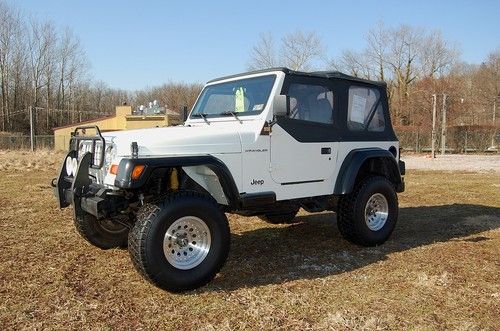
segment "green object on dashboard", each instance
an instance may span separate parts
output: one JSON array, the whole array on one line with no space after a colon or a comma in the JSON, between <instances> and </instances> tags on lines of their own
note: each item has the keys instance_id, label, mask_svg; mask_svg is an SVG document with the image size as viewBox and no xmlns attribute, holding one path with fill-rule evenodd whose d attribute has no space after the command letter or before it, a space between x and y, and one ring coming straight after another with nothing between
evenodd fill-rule
<instances>
[{"instance_id":1,"label":"green object on dashboard","mask_svg":"<svg viewBox=\"0 0 500 331\"><path fill-rule=\"evenodd\" d=\"M244 90L242 86L235 91L235 112L244 112L245 110L245 104L244 106L245 101Z\"/></svg>"}]
</instances>

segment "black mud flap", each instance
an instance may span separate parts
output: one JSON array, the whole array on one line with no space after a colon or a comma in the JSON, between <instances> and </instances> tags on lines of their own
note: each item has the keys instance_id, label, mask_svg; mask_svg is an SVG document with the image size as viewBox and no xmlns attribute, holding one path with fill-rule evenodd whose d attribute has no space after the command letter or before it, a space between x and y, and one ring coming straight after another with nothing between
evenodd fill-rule
<instances>
[{"instance_id":1,"label":"black mud flap","mask_svg":"<svg viewBox=\"0 0 500 331\"><path fill-rule=\"evenodd\" d=\"M75 216L80 215L84 212L81 206L81 198L85 195L86 191L92 182L89 176L89 169L91 165L92 161L92 153L86 152L80 161L77 169L77 173L71 185L72 200L74 209Z\"/></svg>"}]
</instances>

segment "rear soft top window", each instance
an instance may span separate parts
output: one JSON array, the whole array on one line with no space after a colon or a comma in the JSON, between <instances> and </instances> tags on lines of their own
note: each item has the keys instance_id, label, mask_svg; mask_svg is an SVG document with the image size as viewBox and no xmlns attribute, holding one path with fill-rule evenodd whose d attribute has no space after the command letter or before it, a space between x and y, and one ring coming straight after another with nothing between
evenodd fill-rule
<instances>
[{"instance_id":1,"label":"rear soft top window","mask_svg":"<svg viewBox=\"0 0 500 331\"><path fill-rule=\"evenodd\" d=\"M363 131L367 129L371 131L379 132L384 130L385 124L383 110L381 103L380 93L378 89L374 88L358 86L351 86L349 89L348 110L347 127L353 131Z\"/></svg>"}]
</instances>

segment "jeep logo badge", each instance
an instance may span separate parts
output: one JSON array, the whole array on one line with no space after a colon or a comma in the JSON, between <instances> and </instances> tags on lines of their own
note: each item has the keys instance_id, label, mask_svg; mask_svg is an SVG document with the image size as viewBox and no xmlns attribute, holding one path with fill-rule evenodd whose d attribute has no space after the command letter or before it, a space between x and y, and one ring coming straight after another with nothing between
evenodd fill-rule
<instances>
[{"instance_id":1,"label":"jeep logo badge","mask_svg":"<svg viewBox=\"0 0 500 331\"><path fill-rule=\"evenodd\" d=\"M264 180L263 179L257 180L255 179L249 184L254 185L262 185L264 184Z\"/></svg>"}]
</instances>

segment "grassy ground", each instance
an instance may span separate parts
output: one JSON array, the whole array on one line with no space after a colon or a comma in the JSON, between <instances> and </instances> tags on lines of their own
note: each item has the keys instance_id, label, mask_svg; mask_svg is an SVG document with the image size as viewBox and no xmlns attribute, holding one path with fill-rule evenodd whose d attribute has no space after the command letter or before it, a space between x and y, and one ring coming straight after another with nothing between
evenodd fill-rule
<instances>
[{"instance_id":1,"label":"grassy ground","mask_svg":"<svg viewBox=\"0 0 500 331\"><path fill-rule=\"evenodd\" d=\"M268 225L256 218L229 217L232 230L232 249L227 264L211 284L194 292L178 295L168 293L151 286L136 273L125 250L100 251L79 238L72 225L70 209L58 210L48 184L60 156L50 157L48 163L28 154L0 153L0 313L0 329L168 329L174 327L180 330L269 329L468 329L500 329L500 175L493 173L410 172L406 177L407 191L400 195L400 218L392 237L383 247L361 248L344 242L336 228L334 214L310 215L301 211L298 224L283 226ZM22 164L29 170L18 170Z\"/></svg>"}]
</instances>

